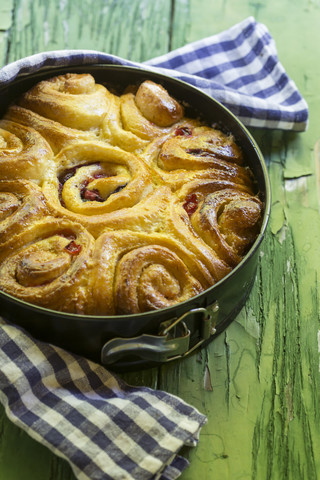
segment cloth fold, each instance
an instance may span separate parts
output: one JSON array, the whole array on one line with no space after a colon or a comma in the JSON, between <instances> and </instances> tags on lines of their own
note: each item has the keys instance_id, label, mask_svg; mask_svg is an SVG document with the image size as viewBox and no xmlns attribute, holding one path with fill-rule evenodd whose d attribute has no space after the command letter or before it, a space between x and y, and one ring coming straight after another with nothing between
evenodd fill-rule
<instances>
[{"instance_id":1,"label":"cloth fold","mask_svg":"<svg viewBox=\"0 0 320 480\"><path fill-rule=\"evenodd\" d=\"M81 65L97 63L126 65L146 68L167 74L196 86L229 108L246 126L297 131L305 131L308 124L308 105L302 97L294 81L290 79L279 60L275 43L266 26L255 21L254 17L249 17L226 31L186 45L167 54L142 63L130 61L120 57L102 52L87 50L67 50L39 53L11 63L0 70L0 86L9 82L18 75L36 71L44 67L72 65Z\"/></svg>"},{"instance_id":2,"label":"cloth fold","mask_svg":"<svg viewBox=\"0 0 320 480\"><path fill-rule=\"evenodd\" d=\"M0 320L0 400L5 407L8 417L31 436L68 461L79 480L175 480L189 463L177 453L183 445L196 446L199 432L206 421L206 417L180 399L165 392L142 387L130 387L99 365L49 344L36 341L20 328ZM80 65L99 63L128 65L147 68L168 74L194 85L224 104L248 126L302 131L307 128L308 107L294 83L288 76L278 59L275 44L266 27L250 17L227 31L185 46L170 53L141 64L102 52L69 50L40 53L14 62L0 69L0 88L18 76L51 66Z\"/></svg>"},{"instance_id":3,"label":"cloth fold","mask_svg":"<svg viewBox=\"0 0 320 480\"><path fill-rule=\"evenodd\" d=\"M199 429L206 423L206 417L179 398L165 392L144 387L131 387L100 365L79 356L71 354L55 346L35 340L19 327L7 323L4 319L0 319L0 399L10 420L24 430L32 437L69 462L78 480L175 480L187 466L188 462L177 454L182 446L197 446Z\"/></svg>"}]
</instances>

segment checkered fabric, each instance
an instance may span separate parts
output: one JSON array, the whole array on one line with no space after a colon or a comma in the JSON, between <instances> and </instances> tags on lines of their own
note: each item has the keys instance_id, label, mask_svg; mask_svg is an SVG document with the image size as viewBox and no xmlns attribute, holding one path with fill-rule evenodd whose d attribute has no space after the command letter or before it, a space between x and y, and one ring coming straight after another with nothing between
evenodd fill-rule
<instances>
[{"instance_id":1,"label":"checkered fabric","mask_svg":"<svg viewBox=\"0 0 320 480\"><path fill-rule=\"evenodd\" d=\"M20 328L9 324L0 318L0 399L10 420L23 429L32 437L69 462L78 480L175 480L188 465L187 460L177 454L183 445L195 446L198 441L199 430L206 421L206 417L177 397L165 392L144 387L131 387L100 365L46 343L36 341Z\"/></svg>"},{"instance_id":2,"label":"checkered fabric","mask_svg":"<svg viewBox=\"0 0 320 480\"><path fill-rule=\"evenodd\" d=\"M49 52L34 55L10 64L0 70L0 85L9 82L19 74L36 71L43 67L100 63L105 64L117 64L148 68L174 77L194 85L226 106L247 126L298 131L305 131L308 123L308 107L294 83L288 76L278 58L275 44L266 26L249 17L242 22L221 33L187 45L160 57L147 61L142 64L101 52L86 50L68 50Z\"/></svg>"}]
</instances>

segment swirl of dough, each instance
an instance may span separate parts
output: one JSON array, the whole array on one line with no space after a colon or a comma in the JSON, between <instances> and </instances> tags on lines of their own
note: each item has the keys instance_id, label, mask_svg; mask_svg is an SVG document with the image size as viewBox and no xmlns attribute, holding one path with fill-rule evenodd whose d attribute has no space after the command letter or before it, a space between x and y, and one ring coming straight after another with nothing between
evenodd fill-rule
<instances>
[{"instance_id":1,"label":"swirl of dough","mask_svg":"<svg viewBox=\"0 0 320 480\"><path fill-rule=\"evenodd\" d=\"M262 206L260 202L253 192L251 183L248 185L240 185L224 179L213 179L193 180L187 183L173 195L167 212L166 219L165 230L176 238L197 255L206 266L216 281L221 279L230 272L232 268L241 260L243 254L246 253L244 248L240 257L240 250L236 256L230 247L223 249L218 247L218 243L213 241L212 227L209 227L203 216L203 211L214 214L209 208L213 208L212 201L212 197L220 198L228 193L230 198L245 198L259 207L259 218L256 219L257 223L254 228L242 220L243 224L243 234L254 239L258 232ZM239 221L243 217L247 208L246 202L239 204ZM227 227L234 231L231 225ZM250 247L248 240L247 247ZM240 213L242 207L244 211ZM226 250L230 253L227 255Z\"/></svg>"},{"instance_id":2,"label":"swirl of dough","mask_svg":"<svg viewBox=\"0 0 320 480\"><path fill-rule=\"evenodd\" d=\"M4 118L6 119L34 129L42 135L47 141L56 155L62 148L72 143L76 143L82 141L96 140L97 137L95 132L91 131L83 131L67 127L58 122L42 116L31 110L15 105L9 106L9 108Z\"/></svg>"},{"instance_id":3,"label":"swirl of dough","mask_svg":"<svg viewBox=\"0 0 320 480\"><path fill-rule=\"evenodd\" d=\"M6 120L0 120L0 166L2 179L15 179L24 178L32 180L36 183L40 183L44 172L53 160L53 153L49 145L43 137L36 131L32 128L13 122Z\"/></svg>"},{"instance_id":4,"label":"swirl of dough","mask_svg":"<svg viewBox=\"0 0 320 480\"><path fill-rule=\"evenodd\" d=\"M233 136L225 134L219 130L204 126L200 126L189 130L176 129L175 135L165 142L159 155L159 163L162 168L169 171L178 168L194 169L203 168L217 168L222 170L226 167L225 162L232 162L240 165L244 162L242 152L234 140Z\"/></svg>"},{"instance_id":5,"label":"swirl of dough","mask_svg":"<svg viewBox=\"0 0 320 480\"><path fill-rule=\"evenodd\" d=\"M94 244L94 239L81 225L65 220L49 217L45 217L30 225L12 239L11 244L7 246L6 257L0 264L0 289L7 293L27 302L56 310L74 313L85 313L91 298L89 287L90 265Z\"/></svg>"},{"instance_id":6,"label":"swirl of dough","mask_svg":"<svg viewBox=\"0 0 320 480\"><path fill-rule=\"evenodd\" d=\"M142 154L145 161L161 178L175 190L181 187L188 181L212 178L243 184L251 183L250 172L246 167L242 166L243 160L242 152L231 136L209 127L200 126L195 122L190 122L179 125L169 136L156 139L149 144Z\"/></svg>"},{"instance_id":7,"label":"swirl of dough","mask_svg":"<svg viewBox=\"0 0 320 480\"><path fill-rule=\"evenodd\" d=\"M181 202L178 199L172 198L167 211L166 224L164 228L168 235L169 235L176 239L194 254L205 266L209 272L212 278L212 284L216 283L229 273L231 270L230 266L222 259L218 255L195 231L190 221L189 215Z\"/></svg>"},{"instance_id":8,"label":"swirl of dough","mask_svg":"<svg viewBox=\"0 0 320 480\"><path fill-rule=\"evenodd\" d=\"M99 314L132 314L167 307L188 299L204 290L213 284L213 279L207 269L196 256L176 240L165 234L156 233L148 234L123 230L121 231L104 233L97 239L95 252L94 283L92 289Z\"/></svg>"},{"instance_id":9,"label":"swirl of dough","mask_svg":"<svg viewBox=\"0 0 320 480\"><path fill-rule=\"evenodd\" d=\"M139 152L145 147L151 139L168 134L172 129L183 117L184 112L182 107L162 86L148 80L141 84L135 93L129 92L124 94L119 97L114 96L112 106L109 114L105 118L103 125L104 136L112 143L120 146L126 150L130 151Z\"/></svg>"},{"instance_id":10,"label":"swirl of dough","mask_svg":"<svg viewBox=\"0 0 320 480\"><path fill-rule=\"evenodd\" d=\"M110 103L108 113L103 120L102 129L102 138L113 145L118 146L127 151L139 154L148 144L148 140L144 139L125 129L122 123L121 114L121 98L113 94Z\"/></svg>"},{"instance_id":11,"label":"swirl of dough","mask_svg":"<svg viewBox=\"0 0 320 480\"><path fill-rule=\"evenodd\" d=\"M96 237L107 224L110 214L125 209L129 209L135 206L149 194L154 188L151 173L142 160L130 153L101 142L84 142L64 148L56 158L56 170L50 170L43 184L43 191L50 205L57 215L69 218L82 224Z\"/></svg>"},{"instance_id":12,"label":"swirl of dough","mask_svg":"<svg viewBox=\"0 0 320 480\"><path fill-rule=\"evenodd\" d=\"M45 203L45 199L39 187L32 183L25 180L0 180L0 258L5 255L6 247L15 237L19 233L29 224L35 220L49 213Z\"/></svg>"},{"instance_id":13,"label":"swirl of dough","mask_svg":"<svg viewBox=\"0 0 320 480\"><path fill-rule=\"evenodd\" d=\"M232 267L236 266L247 252L257 237L261 225L262 217L262 203L258 198L247 193L229 189L223 189L208 195L191 216L191 223L195 231L226 263Z\"/></svg>"},{"instance_id":14,"label":"swirl of dough","mask_svg":"<svg viewBox=\"0 0 320 480\"><path fill-rule=\"evenodd\" d=\"M58 76L40 82L33 87L20 98L19 105L35 112L44 117L58 122L67 127L83 130L97 129L100 126L105 115L108 110L109 100L109 92L104 86L95 83L94 78L89 74L78 74L71 73Z\"/></svg>"},{"instance_id":15,"label":"swirl of dough","mask_svg":"<svg viewBox=\"0 0 320 480\"><path fill-rule=\"evenodd\" d=\"M142 231L146 233L151 232L157 232L162 230L164 225L168 207L171 197L171 189L165 186L160 186L152 191L135 206L114 211L105 216L104 226L104 230L115 230L124 229L135 231Z\"/></svg>"}]
</instances>

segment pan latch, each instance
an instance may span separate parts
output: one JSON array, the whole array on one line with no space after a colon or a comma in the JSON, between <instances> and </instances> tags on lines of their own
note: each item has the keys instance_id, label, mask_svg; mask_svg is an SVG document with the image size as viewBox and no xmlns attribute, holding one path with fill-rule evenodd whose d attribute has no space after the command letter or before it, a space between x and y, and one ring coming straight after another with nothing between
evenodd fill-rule
<instances>
[{"instance_id":1,"label":"pan latch","mask_svg":"<svg viewBox=\"0 0 320 480\"><path fill-rule=\"evenodd\" d=\"M105 365L114 365L123 364L140 366L149 362L157 364L169 362L188 355L198 348L212 336L216 333L215 327L217 323L218 308L218 304L216 301L212 306L205 308L196 308L189 311L177 318L166 321L160 324L158 335L143 334L139 336L130 338L114 338L105 343L101 352L101 362Z\"/></svg>"}]
</instances>

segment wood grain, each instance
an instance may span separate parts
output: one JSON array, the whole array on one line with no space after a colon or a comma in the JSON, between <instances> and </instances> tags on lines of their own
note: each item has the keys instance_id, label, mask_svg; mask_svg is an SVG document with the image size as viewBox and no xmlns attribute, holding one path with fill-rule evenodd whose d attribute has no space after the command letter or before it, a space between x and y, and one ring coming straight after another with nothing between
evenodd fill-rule
<instances>
[{"instance_id":1,"label":"wood grain","mask_svg":"<svg viewBox=\"0 0 320 480\"><path fill-rule=\"evenodd\" d=\"M145 60L168 51L170 40L169 34L172 27L171 2L167 0L160 0L156 2L133 0L76 0L72 1L18 0L15 5L14 12L14 19L10 34L11 46L7 60L11 61L37 52L67 48L74 49L90 49L103 51L139 61Z\"/></svg>"},{"instance_id":2,"label":"wood grain","mask_svg":"<svg viewBox=\"0 0 320 480\"><path fill-rule=\"evenodd\" d=\"M202 431L198 448L183 451L192 463L180 478L184 480L213 480L217 479L236 480L316 480L320 478L320 443L319 296L320 262L319 257L320 229L319 130L320 104L319 88L320 64L315 57L315 46L319 45L320 4L318 0L256 2L229 0L161 0L157 1L139 0L13 0L0 7L0 60L2 64L40 51L67 48L87 48L105 51L138 61L142 61L164 53L171 49L223 30L251 15L268 26L277 44L280 59L308 102L310 109L310 123L307 133L296 134L273 131L252 131L262 150L268 166L272 188L272 211L270 224L263 245L255 283L248 301L234 322L205 349L182 361L157 369L123 375L129 383L164 389L183 398L208 416L208 422ZM0 413L0 478L7 480L73 480L74 476L69 466L10 423L1 408Z\"/></svg>"}]
</instances>

